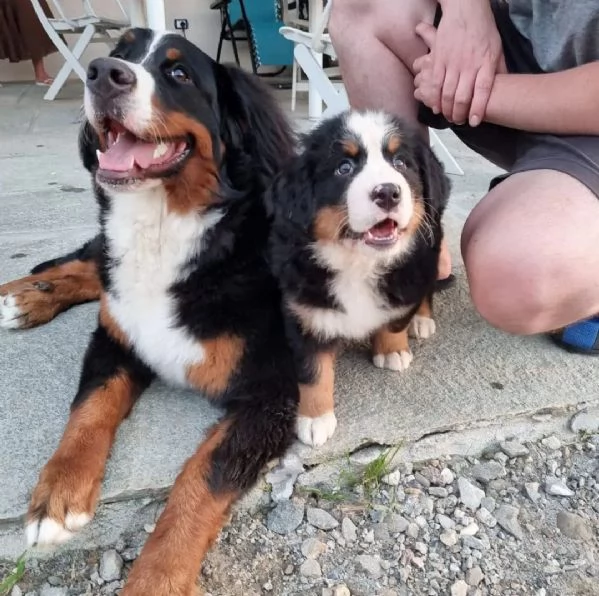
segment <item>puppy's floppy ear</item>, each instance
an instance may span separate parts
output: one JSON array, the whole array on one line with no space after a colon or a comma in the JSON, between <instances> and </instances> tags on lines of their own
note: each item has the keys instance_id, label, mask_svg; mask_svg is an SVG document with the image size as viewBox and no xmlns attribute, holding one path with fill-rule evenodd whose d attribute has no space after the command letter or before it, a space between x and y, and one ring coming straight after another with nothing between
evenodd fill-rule
<instances>
[{"instance_id":1,"label":"puppy's floppy ear","mask_svg":"<svg viewBox=\"0 0 599 596\"><path fill-rule=\"evenodd\" d=\"M87 119L84 119L79 131L78 142L80 158L85 168L91 173L95 172L98 166L98 161L96 151L101 148L98 136L93 128Z\"/></svg>"},{"instance_id":2,"label":"puppy's floppy ear","mask_svg":"<svg viewBox=\"0 0 599 596\"><path fill-rule=\"evenodd\" d=\"M294 153L294 137L290 125L272 95L269 88L256 77L244 72L240 68L216 65L216 74L219 99L218 103L221 119L221 137L225 145L224 160L231 180L236 188L243 188L258 182L263 189Z\"/></svg>"},{"instance_id":3,"label":"puppy's floppy ear","mask_svg":"<svg viewBox=\"0 0 599 596\"><path fill-rule=\"evenodd\" d=\"M451 184L449 179L446 174L443 166L429 145L418 135L416 143L416 152L420 178L421 179L423 196L425 200L425 208L431 210L430 214L441 218L448 201L451 189Z\"/></svg>"}]
</instances>

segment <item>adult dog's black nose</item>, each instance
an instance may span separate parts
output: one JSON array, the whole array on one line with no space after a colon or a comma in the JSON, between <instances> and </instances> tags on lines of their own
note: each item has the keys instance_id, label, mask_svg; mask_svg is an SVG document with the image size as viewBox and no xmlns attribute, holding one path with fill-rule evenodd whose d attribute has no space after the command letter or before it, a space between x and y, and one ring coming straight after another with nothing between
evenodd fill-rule
<instances>
[{"instance_id":1,"label":"adult dog's black nose","mask_svg":"<svg viewBox=\"0 0 599 596\"><path fill-rule=\"evenodd\" d=\"M374 187L371 193L371 199L377 206L386 211L391 211L401 202L401 189L396 183L383 183Z\"/></svg>"},{"instance_id":2,"label":"adult dog's black nose","mask_svg":"<svg viewBox=\"0 0 599 596\"><path fill-rule=\"evenodd\" d=\"M122 61L114 58L99 58L92 60L88 67L86 86L96 95L106 99L111 98L130 91L136 83L136 76L133 70Z\"/></svg>"}]
</instances>

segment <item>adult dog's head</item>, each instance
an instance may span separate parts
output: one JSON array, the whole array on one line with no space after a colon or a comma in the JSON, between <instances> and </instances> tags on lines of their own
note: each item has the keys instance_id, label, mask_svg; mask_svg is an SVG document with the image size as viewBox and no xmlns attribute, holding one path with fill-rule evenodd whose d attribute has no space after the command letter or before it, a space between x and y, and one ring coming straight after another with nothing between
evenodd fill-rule
<instances>
[{"instance_id":1,"label":"adult dog's head","mask_svg":"<svg viewBox=\"0 0 599 596\"><path fill-rule=\"evenodd\" d=\"M327 120L305 136L301 155L290 163L274 184L269 202L276 215L276 228L289 228L289 236L303 235L306 241L326 250L347 251L384 263L410 253L418 242L437 246L441 239L440 218L449 195L449 183L439 162L423 139L399 120L385 113L352 111Z\"/></svg>"},{"instance_id":2,"label":"adult dog's head","mask_svg":"<svg viewBox=\"0 0 599 596\"><path fill-rule=\"evenodd\" d=\"M95 59L89 64L84 99L86 120L79 140L84 163L102 189L109 193L138 192L161 186L166 188L170 207L177 210L197 209L221 200L231 190L228 197L251 192L260 192L291 154L293 149L291 133L285 120L265 87L253 77L235 68L219 65L186 39L174 34L166 34L144 29L132 29L123 35L109 57Z\"/></svg>"}]
</instances>

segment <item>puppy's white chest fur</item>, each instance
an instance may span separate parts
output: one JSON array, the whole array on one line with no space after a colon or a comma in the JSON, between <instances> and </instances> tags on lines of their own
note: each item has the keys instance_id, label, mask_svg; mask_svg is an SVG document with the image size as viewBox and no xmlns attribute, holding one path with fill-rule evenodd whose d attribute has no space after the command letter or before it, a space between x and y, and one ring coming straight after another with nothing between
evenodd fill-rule
<instances>
[{"instance_id":1,"label":"puppy's white chest fur","mask_svg":"<svg viewBox=\"0 0 599 596\"><path fill-rule=\"evenodd\" d=\"M196 214L180 215L166 212L166 196L161 187L141 193L124 193L113 198L105 229L110 256L113 260L111 275L112 286L108 296L108 306L111 314L129 339L139 357L166 381L180 385L187 385L186 374L189 366L201 362L204 356L201 343L177 323L176 303L171 291L173 284L187 277L186 266L191 257L200 253L204 232L221 218L220 214L200 215Z\"/></svg>"},{"instance_id":2,"label":"puppy's white chest fur","mask_svg":"<svg viewBox=\"0 0 599 596\"><path fill-rule=\"evenodd\" d=\"M315 251L317 258L336 273L329 289L339 305L341 309L308 308L302 305L292 305L293 309L307 327L324 339L337 337L356 340L365 339L382 326L405 315L411 307L390 308L377 289L377 283L384 269L381 264L373 261L372 257L348 250L341 246L330 245L325 247L318 247Z\"/></svg>"}]
</instances>

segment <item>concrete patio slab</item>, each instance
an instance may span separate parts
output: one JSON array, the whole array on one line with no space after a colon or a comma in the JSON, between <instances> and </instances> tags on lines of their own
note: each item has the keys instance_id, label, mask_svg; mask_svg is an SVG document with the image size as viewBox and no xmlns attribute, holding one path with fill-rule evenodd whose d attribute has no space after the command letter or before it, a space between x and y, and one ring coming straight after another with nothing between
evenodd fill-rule
<instances>
[{"instance_id":1,"label":"concrete patio slab","mask_svg":"<svg viewBox=\"0 0 599 596\"><path fill-rule=\"evenodd\" d=\"M561 425L567 412L585 402L598 403L599 369L587 358L561 352L544 337L515 338L492 329L476 314L470 303L463 268L457 263L458 286L438 296L436 308L439 334L425 342L413 342L415 360L407 373L401 374L375 369L361 350L348 352L339 362L336 388L339 425L335 438L321 449L305 452L306 463L314 464L350 453L367 444L395 445L403 442L407 450L426 443L433 451L473 449L482 442L514 432L533 433L535 429L521 422L537 412L553 412ZM78 163L76 144L80 99L74 90L72 98L45 104L40 88L10 85L0 88L0 283L22 275L37 262L71 249L94 234L96 211L87 176ZM0 555L14 555L22 545L16 531L38 473L59 440L77 384L81 358L98 311L94 303L71 310L44 327L24 332L0 332ZM192 393L174 390L157 383L146 393L119 432L102 493L103 500L113 502L137 500L164 492L172 483L183 461L188 457L219 412ZM459 144L452 134L441 135L466 171L465 177L452 177L454 188L446 221L448 236L457 262L459 235L463 222L497 170ZM102 507L101 519L113 529L122 526L130 509L114 509L115 504ZM89 542L102 542L92 524L86 535ZM286 93L280 99L289 105Z\"/></svg>"}]
</instances>

